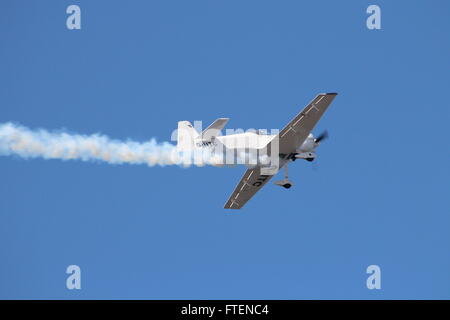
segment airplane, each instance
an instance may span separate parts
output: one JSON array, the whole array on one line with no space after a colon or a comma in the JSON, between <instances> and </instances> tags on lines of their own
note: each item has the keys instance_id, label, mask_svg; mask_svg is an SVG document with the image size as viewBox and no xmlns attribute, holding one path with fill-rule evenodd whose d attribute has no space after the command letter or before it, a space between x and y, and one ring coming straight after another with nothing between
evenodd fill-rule
<instances>
[{"instance_id":1,"label":"airplane","mask_svg":"<svg viewBox=\"0 0 450 320\"><path fill-rule=\"evenodd\" d=\"M221 166L229 164L236 165L235 158L241 158L240 164L245 164L248 168L223 207L227 209L241 209L283 166L285 170L285 179L273 182L277 185L288 189L292 187L293 183L288 177L288 164L298 159L313 161L316 157L316 149L328 135L326 131L315 138L311 132L338 93L320 93L277 134L267 134L261 131L221 135L221 131L228 122L230 118L219 118L208 127L200 133L195 129L189 121L179 121L177 133L177 151L182 152L189 152L201 150L207 150L209 153L227 157L228 162L222 158L216 165ZM261 159L271 158L269 165ZM248 156L255 153L256 157Z\"/></svg>"}]
</instances>

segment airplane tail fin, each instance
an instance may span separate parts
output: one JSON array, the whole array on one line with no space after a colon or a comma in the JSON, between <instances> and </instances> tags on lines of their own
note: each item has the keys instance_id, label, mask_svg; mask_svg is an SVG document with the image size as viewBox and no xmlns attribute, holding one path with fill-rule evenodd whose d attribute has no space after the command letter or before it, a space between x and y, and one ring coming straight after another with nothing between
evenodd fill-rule
<instances>
[{"instance_id":1,"label":"airplane tail fin","mask_svg":"<svg viewBox=\"0 0 450 320\"><path fill-rule=\"evenodd\" d=\"M200 135L197 131L192 125L189 121L179 121L178 123L177 138L177 150L180 151L188 151L194 149L195 145L195 139L199 137Z\"/></svg>"}]
</instances>

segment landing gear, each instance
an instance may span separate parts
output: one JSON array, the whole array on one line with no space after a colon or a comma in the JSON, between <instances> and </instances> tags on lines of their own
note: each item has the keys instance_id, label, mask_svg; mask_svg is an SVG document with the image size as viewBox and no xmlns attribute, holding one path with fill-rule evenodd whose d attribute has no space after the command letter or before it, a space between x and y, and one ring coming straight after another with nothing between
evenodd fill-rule
<instances>
[{"instance_id":1,"label":"landing gear","mask_svg":"<svg viewBox=\"0 0 450 320\"><path fill-rule=\"evenodd\" d=\"M285 178L283 180L275 181L274 183L279 186L281 186L287 189L291 188L293 186L293 182L288 179L288 164L286 164L284 168L285 168Z\"/></svg>"},{"instance_id":2,"label":"landing gear","mask_svg":"<svg viewBox=\"0 0 450 320\"><path fill-rule=\"evenodd\" d=\"M316 158L316 154L313 150L312 152L305 152L297 153L293 154L291 158L294 162L295 159L303 159L310 162L314 160Z\"/></svg>"}]
</instances>

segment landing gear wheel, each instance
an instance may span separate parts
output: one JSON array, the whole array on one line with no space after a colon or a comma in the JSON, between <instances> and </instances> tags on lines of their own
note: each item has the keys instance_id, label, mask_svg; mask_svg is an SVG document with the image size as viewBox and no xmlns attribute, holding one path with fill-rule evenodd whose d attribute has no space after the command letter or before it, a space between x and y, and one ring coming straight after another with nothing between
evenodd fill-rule
<instances>
[{"instance_id":1,"label":"landing gear wheel","mask_svg":"<svg viewBox=\"0 0 450 320\"><path fill-rule=\"evenodd\" d=\"M293 186L293 182L288 179L288 164L286 164L285 167L285 178L282 180L276 181L273 183L279 186L284 187L286 189L288 189L292 187Z\"/></svg>"}]
</instances>

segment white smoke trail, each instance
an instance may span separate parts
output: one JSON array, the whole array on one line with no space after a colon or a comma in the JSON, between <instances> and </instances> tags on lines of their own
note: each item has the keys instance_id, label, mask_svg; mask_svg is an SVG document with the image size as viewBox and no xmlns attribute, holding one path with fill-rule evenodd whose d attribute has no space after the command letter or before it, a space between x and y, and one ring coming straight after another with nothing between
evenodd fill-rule
<instances>
[{"instance_id":1,"label":"white smoke trail","mask_svg":"<svg viewBox=\"0 0 450 320\"><path fill-rule=\"evenodd\" d=\"M95 161L101 161L112 164L146 164L149 166L159 165L163 166L168 165L180 165L187 166L192 164L190 156L180 155L176 150L177 147L167 142L159 143L153 139L147 142L142 143L129 140L125 141L114 140L104 135L97 134L89 135L70 134L63 132L50 132L44 129L32 130L22 126L11 123L0 124L0 154L5 156L14 155L24 158L36 158L70 160ZM203 157L203 161L197 161L195 165L203 165L209 163L209 160Z\"/></svg>"}]
</instances>

